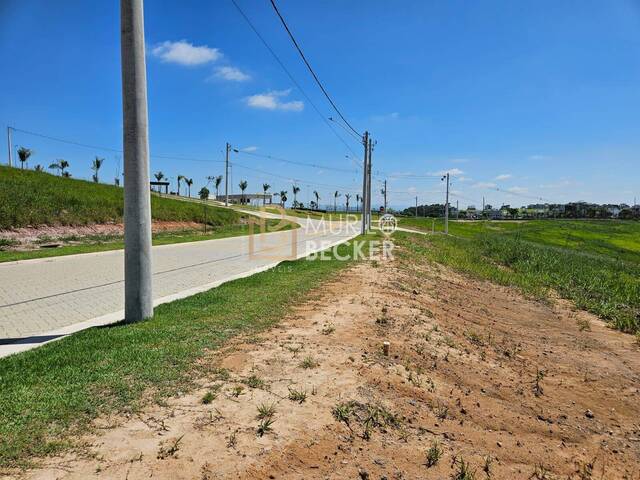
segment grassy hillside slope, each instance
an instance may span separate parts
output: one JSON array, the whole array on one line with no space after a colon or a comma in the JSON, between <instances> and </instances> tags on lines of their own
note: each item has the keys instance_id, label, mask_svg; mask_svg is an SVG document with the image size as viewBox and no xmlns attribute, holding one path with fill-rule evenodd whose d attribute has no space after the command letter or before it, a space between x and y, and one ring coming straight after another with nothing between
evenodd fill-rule
<instances>
[{"instance_id":1,"label":"grassy hillside slope","mask_svg":"<svg viewBox=\"0 0 640 480\"><path fill-rule=\"evenodd\" d=\"M81 225L123 221L123 189L115 186L59 177L47 173L24 170L0 166L0 229L5 229L30 225ZM152 203L152 219L162 221L192 221L204 223L205 213L202 205L154 195L151 199ZM207 209L206 223L215 226L238 223L242 215L231 210L210 206Z\"/></svg>"}]
</instances>

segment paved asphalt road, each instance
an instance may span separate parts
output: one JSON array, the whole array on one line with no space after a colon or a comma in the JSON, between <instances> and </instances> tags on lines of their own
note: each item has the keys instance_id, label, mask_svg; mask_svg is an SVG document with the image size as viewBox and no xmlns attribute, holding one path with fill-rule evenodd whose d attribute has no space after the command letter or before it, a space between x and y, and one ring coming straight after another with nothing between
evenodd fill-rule
<instances>
[{"instance_id":1,"label":"paved asphalt road","mask_svg":"<svg viewBox=\"0 0 640 480\"><path fill-rule=\"evenodd\" d=\"M124 287L123 250L30 260L0 264L0 357L36 346L50 340L88 327L117 321L123 318ZM290 218L302 225L299 229L253 236L253 242L247 236L153 247L154 300L157 304L185 297L208 289L230 280L248 275L271 267L294 254L297 258L353 237L359 232L359 225L334 222L330 224L306 219ZM262 213L266 217L276 217Z\"/></svg>"}]
</instances>

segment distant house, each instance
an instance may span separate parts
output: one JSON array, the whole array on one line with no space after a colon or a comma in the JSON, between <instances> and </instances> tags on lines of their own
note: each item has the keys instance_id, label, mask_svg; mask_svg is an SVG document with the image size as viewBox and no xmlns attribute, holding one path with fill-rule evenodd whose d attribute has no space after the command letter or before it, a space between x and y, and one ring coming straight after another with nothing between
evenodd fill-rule
<instances>
[{"instance_id":1,"label":"distant house","mask_svg":"<svg viewBox=\"0 0 640 480\"><path fill-rule=\"evenodd\" d=\"M272 194L266 194L258 193L254 194L247 193L243 194L232 194L228 195L229 203L234 204L248 205L247 204L261 205L264 203L271 205L272 203ZM216 196L216 200L221 202L225 202L227 196L223 195Z\"/></svg>"}]
</instances>

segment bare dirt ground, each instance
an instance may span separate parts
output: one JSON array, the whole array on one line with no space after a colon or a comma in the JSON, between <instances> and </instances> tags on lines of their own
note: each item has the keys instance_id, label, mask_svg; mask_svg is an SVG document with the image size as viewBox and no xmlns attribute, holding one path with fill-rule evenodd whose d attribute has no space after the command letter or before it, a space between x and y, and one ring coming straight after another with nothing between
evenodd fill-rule
<instances>
[{"instance_id":1,"label":"bare dirt ground","mask_svg":"<svg viewBox=\"0 0 640 480\"><path fill-rule=\"evenodd\" d=\"M96 421L98 433L82 440L86 446L66 456L44 460L42 468L22 474L29 479L221 479L486 479L640 479L640 350L632 337L608 329L601 321L562 302L544 303L526 299L513 290L465 278L439 266L401 264L397 259L394 263L360 264L325 287L320 298L300 306L277 327L256 337L239 339L205 360L211 371L199 390L132 414ZM383 354L383 341L390 341L389 356ZM259 406L269 421L257 419ZM463 476L465 465L476 475Z\"/></svg>"},{"instance_id":2,"label":"bare dirt ground","mask_svg":"<svg viewBox=\"0 0 640 480\"><path fill-rule=\"evenodd\" d=\"M0 230L0 239L8 240L17 242L11 249L23 250L35 248L45 240L53 243L60 242L67 244L73 244L74 240L78 240L82 237L103 236L124 236L124 225L120 223L112 223L110 224L97 224L81 226L50 226L24 227L7 230ZM202 228L202 224L194 222L154 221L151 226L154 233L169 231L192 230Z\"/></svg>"}]
</instances>

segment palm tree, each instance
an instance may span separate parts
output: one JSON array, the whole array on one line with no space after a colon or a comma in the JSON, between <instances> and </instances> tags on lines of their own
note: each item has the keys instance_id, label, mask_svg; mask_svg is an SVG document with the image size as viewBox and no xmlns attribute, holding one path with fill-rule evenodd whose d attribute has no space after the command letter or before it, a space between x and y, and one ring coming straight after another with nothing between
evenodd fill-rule
<instances>
[{"instance_id":1,"label":"palm tree","mask_svg":"<svg viewBox=\"0 0 640 480\"><path fill-rule=\"evenodd\" d=\"M280 191L280 196L282 207L285 208L285 206L287 199L287 193L289 192L282 190L284 191Z\"/></svg>"},{"instance_id":2,"label":"palm tree","mask_svg":"<svg viewBox=\"0 0 640 480\"><path fill-rule=\"evenodd\" d=\"M316 209L320 208L319 207L319 202L320 196L318 192L316 191L313 192L313 193L316 199Z\"/></svg>"},{"instance_id":3,"label":"palm tree","mask_svg":"<svg viewBox=\"0 0 640 480\"><path fill-rule=\"evenodd\" d=\"M93 179L95 183L99 183L99 177L98 173L105 159L104 158L100 158L96 156L92 163L91 169L95 172L93 176Z\"/></svg>"},{"instance_id":4,"label":"palm tree","mask_svg":"<svg viewBox=\"0 0 640 480\"><path fill-rule=\"evenodd\" d=\"M71 176L70 172L66 171L63 171L62 173L62 177L68 178L72 177Z\"/></svg>"},{"instance_id":5,"label":"palm tree","mask_svg":"<svg viewBox=\"0 0 640 480\"><path fill-rule=\"evenodd\" d=\"M120 180L117 176L116 178L115 176L114 181L115 186L119 186L120 184Z\"/></svg>"},{"instance_id":6,"label":"palm tree","mask_svg":"<svg viewBox=\"0 0 640 480\"><path fill-rule=\"evenodd\" d=\"M293 185L292 189L294 197L293 209L294 207L295 209L298 205L297 199L297 195L300 191L300 187Z\"/></svg>"},{"instance_id":7,"label":"palm tree","mask_svg":"<svg viewBox=\"0 0 640 480\"><path fill-rule=\"evenodd\" d=\"M346 208L347 214L349 211L349 202L352 195L348 193L345 194L346 204Z\"/></svg>"},{"instance_id":8,"label":"palm tree","mask_svg":"<svg viewBox=\"0 0 640 480\"><path fill-rule=\"evenodd\" d=\"M70 175L65 175L65 173L69 173L64 170L69 167L69 163L66 160L62 159L58 159L56 162L51 164L48 168L54 170L59 170L61 176L68 177L70 177Z\"/></svg>"},{"instance_id":9,"label":"palm tree","mask_svg":"<svg viewBox=\"0 0 640 480\"><path fill-rule=\"evenodd\" d=\"M24 147L20 147L17 152L21 163L21 167L23 170L25 166L25 162L27 162L29 158L32 154L32 150L29 149Z\"/></svg>"},{"instance_id":10,"label":"palm tree","mask_svg":"<svg viewBox=\"0 0 640 480\"><path fill-rule=\"evenodd\" d=\"M43 166L39 164L35 166L34 171L41 172L45 171L44 170Z\"/></svg>"},{"instance_id":11,"label":"palm tree","mask_svg":"<svg viewBox=\"0 0 640 480\"><path fill-rule=\"evenodd\" d=\"M266 205L266 198L267 192L271 187L268 183L264 183L263 186L263 190L264 194L263 199L263 206Z\"/></svg>"},{"instance_id":12,"label":"palm tree","mask_svg":"<svg viewBox=\"0 0 640 480\"><path fill-rule=\"evenodd\" d=\"M341 196L338 191L335 191L334 194L334 212L338 211L337 210L337 198Z\"/></svg>"},{"instance_id":13,"label":"palm tree","mask_svg":"<svg viewBox=\"0 0 640 480\"><path fill-rule=\"evenodd\" d=\"M193 184L193 180L192 178L186 179L188 178L185 178L185 182L188 188L188 195L189 199L191 197L190 192L191 187Z\"/></svg>"},{"instance_id":14,"label":"palm tree","mask_svg":"<svg viewBox=\"0 0 640 480\"><path fill-rule=\"evenodd\" d=\"M215 176L214 183L215 181L216 196L216 200L219 194L219 188L221 184L223 177L224 176L220 175L216 177Z\"/></svg>"},{"instance_id":15,"label":"palm tree","mask_svg":"<svg viewBox=\"0 0 640 480\"><path fill-rule=\"evenodd\" d=\"M182 180L186 180L186 177L183 175L178 175L177 178L177 195L180 196L180 190L181 182Z\"/></svg>"},{"instance_id":16,"label":"palm tree","mask_svg":"<svg viewBox=\"0 0 640 480\"><path fill-rule=\"evenodd\" d=\"M358 194L356 194L357 208L358 212L360 208L359 209L360 202L362 197Z\"/></svg>"},{"instance_id":17,"label":"palm tree","mask_svg":"<svg viewBox=\"0 0 640 480\"><path fill-rule=\"evenodd\" d=\"M153 174L157 182L161 182L165 177L163 172L162 171L158 171ZM158 192L160 192L160 188L158 185L157 188Z\"/></svg>"},{"instance_id":18,"label":"palm tree","mask_svg":"<svg viewBox=\"0 0 640 480\"><path fill-rule=\"evenodd\" d=\"M239 186L241 190L242 194L241 200L241 204L244 204L244 193L248 185L247 181L246 180L242 180L241 182L240 180Z\"/></svg>"}]
</instances>

